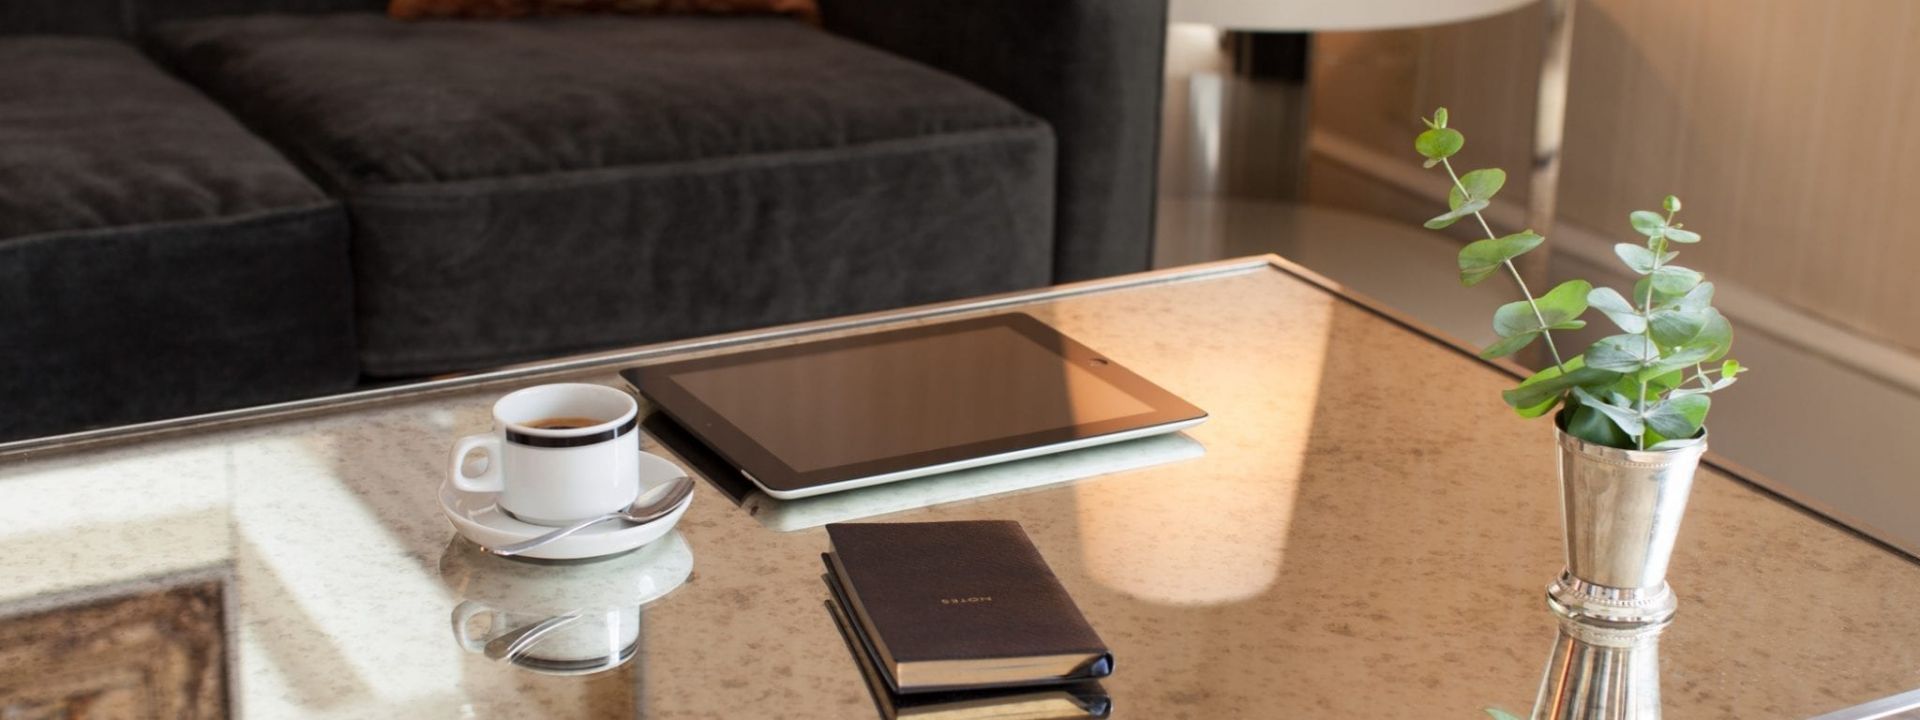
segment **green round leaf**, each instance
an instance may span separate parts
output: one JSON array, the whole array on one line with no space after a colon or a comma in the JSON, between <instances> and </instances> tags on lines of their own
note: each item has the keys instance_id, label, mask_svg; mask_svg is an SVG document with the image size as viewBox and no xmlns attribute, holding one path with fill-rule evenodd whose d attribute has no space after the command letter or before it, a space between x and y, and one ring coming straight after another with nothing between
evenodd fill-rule
<instances>
[{"instance_id":1,"label":"green round leaf","mask_svg":"<svg viewBox=\"0 0 1920 720\"><path fill-rule=\"evenodd\" d=\"M1572 406L1566 423L1565 432L1593 444L1624 449L1636 448L1635 438L1627 435L1605 415L1593 409L1575 402Z\"/></svg>"},{"instance_id":2,"label":"green round leaf","mask_svg":"<svg viewBox=\"0 0 1920 720\"><path fill-rule=\"evenodd\" d=\"M1674 439L1687 439L1697 435L1703 425L1711 404L1710 396L1703 394L1695 394L1671 398L1654 406L1647 414L1645 420L1647 425L1662 436Z\"/></svg>"},{"instance_id":3,"label":"green round leaf","mask_svg":"<svg viewBox=\"0 0 1920 720\"><path fill-rule=\"evenodd\" d=\"M1523 300L1505 304L1496 310L1493 324L1496 335L1506 338L1549 330L1578 329L1586 324L1577 317L1587 309L1586 294L1592 288L1585 280L1573 280L1562 284L1532 303Z\"/></svg>"},{"instance_id":4,"label":"green round leaf","mask_svg":"<svg viewBox=\"0 0 1920 720\"><path fill-rule=\"evenodd\" d=\"M1624 373L1637 372L1661 359L1659 349L1642 335L1612 335L1595 343L1585 354L1587 364L1595 368Z\"/></svg>"},{"instance_id":5,"label":"green round leaf","mask_svg":"<svg viewBox=\"0 0 1920 720\"><path fill-rule=\"evenodd\" d=\"M1646 431L1643 418L1634 410L1601 400L1583 388L1575 387L1573 392L1582 406L1591 408L1603 414L1629 436L1638 438Z\"/></svg>"},{"instance_id":6,"label":"green round leaf","mask_svg":"<svg viewBox=\"0 0 1920 720\"><path fill-rule=\"evenodd\" d=\"M1627 298L1637 306L1646 302L1653 279L1649 276L1640 278L1635 284L1632 292ZM1654 307L1659 308L1680 298L1684 294L1673 294L1660 291L1656 288L1652 288L1652 300Z\"/></svg>"},{"instance_id":7,"label":"green round leaf","mask_svg":"<svg viewBox=\"0 0 1920 720\"><path fill-rule=\"evenodd\" d=\"M1456 130L1442 127L1425 130L1416 138L1415 145L1417 152L1426 158L1437 160L1449 157L1457 153L1464 146L1464 136Z\"/></svg>"},{"instance_id":8,"label":"green round leaf","mask_svg":"<svg viewBox=\"0 0 1920 720\"><path fill-rule=\"evenodd\" d=\"M1674 213L1680 211L1682 206L1679 197L1672 195L1668 195L1663 200L1663 208L1670 213Z\"/></svg>"},{"instance_id":9,"label":"green round leaf","mask_svg":"<svg viewBox=\"0 0 1920 720\"><path fill-rule=\"evenodd\" d=\"M1650 238L1660 236L1666 227L1666 223L1663 217L1657 213L1643 210L1630 213L1630 222L1636 231Z\"/></svg>"},{"instance_id":10,"label":"green round leaf","mask_svg":"<svg viewBox=\"0 0 1920 720\"><path fill-rule=\"evenodd\" d=\"M1667 227L1662 229L1661 234L1667 239L1677 243L1690 244L1699 242L1702 238L1699 234L1694 232L1675 227Z\"/></svg>"},{"instance_id":11,"label":"green round leaf","mask_svg":"<svg viewBox=\"0 0 1920 720\"><path fill-rule=\"evenodd\" d=\"M1489 346L1480 353L1480 357L1489 360L1510 355L1527 346L1541 335L1537 332L1530 332L1504 338Z\"/></svg>"},{"instance_id":12,"label":"green round leaf","mask_svg":"<svg viewBox=\"0 0 1920 720\"><path fill-rule=\"evenodd\" d=\"M1687 376L1682 370L1674 370L1667 373L1647 378L1648 393L1662 393L1675 388L1686 382Z\"/></svg>"},{"instance_id":13,"label":"green round leaf","mask_svg":"<svg viewBox=\"0 0 1920 720\"><path fill-rule=\"evenodd\" d=\"M1538 333L1541 329L1541 325L1536 318L1531 304L1524 300L1503 304L1494 312L1493 325L1496 335L1502 338L1509 338L1530 333Z\"/></svg>"},{"instance_id":14,"label":"green round leaf","mask_svg":"<svg viewBox=\"0 0 1920 720\"><path fill-rule=\"evenodd\" d=\"M1646 328L1645 320L1639 315L1639 310L1617 291L1605 287L1592 289L1589 293L1587 300L1591 307L1600 311L1604 314L1626 333L1635 334L1644 332Z\"/></svg>"},{"instance_id":15,"label":"green round leaf","mask_svg":"<svg viewBox=\"0 0 1920 720\"><path fill-rule=\"evenodd\" d=\"M1619 243L1614 246L1615 254L1631 269L1642 275L1651 274L1657 265L1656 257L1652 251L1643 246L1630 243Z\"/></svg>"},{"instance_id":16,"label":"green round leaf","mask_svg":"<svg viewBox=\"0 0 1920 720\"><path fill-rule=\"evenodd\" d=\"M1673 303L1678 307L1699 310L1710 308L1714 292L1714 284L1709 282L1701 282Z\"/></svg>"},{"instance_id":17,"label":"green round leaf","mask_svg":"<svg viewBox=\"0 0 1920 720\"><path fill-rule=\"evenodd\" d=\"M1466 198L1490 201L1504 185L1506 181L1506 174L1504 170L1497 168L1476 169L1460 177L1460 185L1466 187ZM1458 191L1460 187L1456 186L1453 190Z\"/></svg>"},{"instance_id":18,"label":"green round leaf","mask_svg":"<svg viewBox=\"0 0 1920 720\"><path fill-rule=\"evenodd\" d=\"M1712 350L1708 347L1695 345L1690 343L1656 358L1638 374L1643 378L1652 378L1679 369L1689 368L1708 360Z\"/></svg>"},{"instance_id":19,"label":"green round leaf","mask_svg":"<svg viewBox=\"0 0 1920 720\"><path fill-rule=\"evenodd\" d=\"M1460 219L1486 208L1489 204L1483 200L1469 200L1446 213L1428 220L1424 226L1430 229L1443 229L1450 226Z\"/></svg>"},{"instance_id":20,"label":"green round leaf","mask_svg":"<svg viewBox=\"0 0 1920 720\"><path fill-rule=\"evenodd\" d=\"M1698 333L1686 343L1686 348L1702 352L1702 361L1716 361L1722 359L1730 350L1733 340L1733 331L1729 321L1720 312L1709 307L1705 311L1711 315Z\"/></svg>"},{"instance_id":21,"label":"green round leaf","mask_svg":"<svg viewBox=\"0 0 1920 720\"><path fill-rule=\"evenodd\" d=\"M1701 273L1681 266L1667 265L1659 268L1651 274L1654 289L1659 293L1674 296L1681 296L1696 288L1704 280Z\"/></svg>"},{"instance_id":22,"label":"green round leaf","mask_svg":"<svg viewBox=\"0 0 1920 720\"><path fill-rule=\"evenodd\" d=\"M1529 230L1495 239L1484 239L1469 244L1459 252L1458 261L1462 283L1470 286L1478 283L1499 270L1504 263L1537 247L1544 241L1543 237ZM1434 221L1429 221L1430 228Z\"/></svg>"},{"instance_id":23,"label":"green round leaf","mask_svg":"<svg viewBox=\"0 0 1920 720\"><path fill-rule=\"evenodd\" d=\"M1585 312L1589 305L1587 298L1593 288L1588 281L1575 279L1561 283L1544 295L1537 299L1536 303L1548 326L1554 325L1576 319Z\"/></svg>"},{"instance_id":24,"label":"green round leaf","mask_svg":"<svg viewBox=\"0 0 1920 720\"><path fill-rule=\"evenodd\" d=\"M1538 417L1550 411L1564 393L1571 387L1602 385L1616 381L1622 373L1587 367L1583 356L1575 356L1564 363L1566 370L1564 374L1559 367L1548 367L1529 377L1519 385L1502 393L1503 399L1523 417Z\"/></svg>"},{"instance_id":25,"label":"green round leaf","mask_svg":"<svg viewBox=\"0 0 1920 720\"><path fill-rule=\"evenodd\" d=\"M1709 309L1697 309L1681 306L1676 306L1671 308L1658 310L1653 313L1649 319L1652 335L1656 343L1669 347L1685 344L1694 339L1707 324L1714 313Z\"/></svg>"}]
</instances>

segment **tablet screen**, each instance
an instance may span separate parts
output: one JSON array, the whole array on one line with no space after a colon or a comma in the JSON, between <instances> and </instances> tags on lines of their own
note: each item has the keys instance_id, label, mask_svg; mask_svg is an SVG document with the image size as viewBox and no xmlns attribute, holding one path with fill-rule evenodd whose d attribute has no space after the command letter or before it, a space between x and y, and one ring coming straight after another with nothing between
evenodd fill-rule
<instances>
[{"instance_id":1,"label":"tablet screen","mask_svg":"<svg viewBox=\"0 0 1920 720\"><path fill-rule=\"evenodd\" d=\"M1009 327L995 326L938 335L908 338L680 373L676 380L691 394L783 460L797 473L846 465L880 457L898 456L1142 414L1153 410L1148 404Z\"/></svg>"}]
</instances>

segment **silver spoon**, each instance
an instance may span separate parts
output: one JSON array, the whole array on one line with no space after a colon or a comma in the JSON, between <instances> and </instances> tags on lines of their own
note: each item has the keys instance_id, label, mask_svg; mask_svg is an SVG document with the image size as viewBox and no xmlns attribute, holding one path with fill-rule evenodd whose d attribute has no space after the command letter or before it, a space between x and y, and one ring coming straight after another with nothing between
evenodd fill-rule
<instances>
[{"instance_id":1,"label":"silver spoon","mask_svg":"<svg viewBox=\"0 0 1920 720\"><path fill-rule=\"evenodd\" d=\"M485 656L494 660L510 660L524 653L534 644L538 642L551 632L577 621L582 617L577 611L550 618L509 632L487 643L483 648Z\"/></svg>"},{"instance_id":2,"label":"silver spoon","mask_svg":"<svg viewBox=\"0 0 1920 720\"><path fill-rule=\"evenodd\" d=\"M525 541L488 549L491 553L501 556L514 556L555 541L597 524L611 520L622 519L635 524L643 524L661 518L673 511L693 491L693 483L690 478L683 476L671 481L660 489L642 494L627 508L600 516L588 518Z\"/></svg>"}]
</instances>

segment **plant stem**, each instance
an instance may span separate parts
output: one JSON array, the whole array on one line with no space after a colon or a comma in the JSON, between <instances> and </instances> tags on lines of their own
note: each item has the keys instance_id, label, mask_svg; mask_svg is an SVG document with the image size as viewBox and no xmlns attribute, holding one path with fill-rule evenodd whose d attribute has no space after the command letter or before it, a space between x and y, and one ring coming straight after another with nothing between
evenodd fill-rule
<instances>
[{"instance_id":1,"label":"plant stem","mask_svg":"<svg viewBox=\"0 0 1920 720\"><path fill-rule=\"evenodd\" d=\"M1556 345L1533 295L1512 261L1508 260L1502 261L1516 282L1541 328L1541 335L1544 340L1556 367L1563 375L1567 372ZM1471 199L1466 188L1447 159L1442 158L1441 163L1462 195ZM1479 211L1474 211L1473 214L1489 240L1497 237L1486 220Z\"/></svg>"},{"instance_id":2,"label":"plant stem","mask_svg":"<svg viewBox=\"0 0 1920 720\"><path fill-rule=\"evenodd\" d=\"M1652 252L1652 265L1647 277L1648 285L1643 302L1641 317L1643 321L1643 336L1646 342L1645 348L1657 352L1651 332L1651 307L1654 294L1654 276L1661 266L1666 244L1664 236L1656 236L1650 239L1649 245ZM1636 411L1640 414L1643 422L1647 415L1646 398L1648 379L1643 376L1646 368L1642 367ZM1638 448L1642 450L1646 448L1646 429L1643 424L1642 432L1636 437ZM1671 224L1674 212L1669 211L1666 218L1666 224Z\"/></svg>"}]
</instances>

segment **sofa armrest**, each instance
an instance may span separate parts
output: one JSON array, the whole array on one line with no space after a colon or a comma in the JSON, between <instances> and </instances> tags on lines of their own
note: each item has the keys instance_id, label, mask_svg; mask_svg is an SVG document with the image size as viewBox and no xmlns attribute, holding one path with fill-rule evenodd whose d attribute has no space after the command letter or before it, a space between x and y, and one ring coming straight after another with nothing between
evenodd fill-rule
<instances>
[{"instance_id":1,"label":"sofa armrest","mask_svg":"<svg viewBox=\"0 0 1920 720\"><path fill-rule=\"evenodd\" d=\"M1147 269L1151 259L1163 65L1167 12L1166 0L821 0L824 24L830 31L923 63L976 83L1049 122L1056 134L1058 153L1055 208L1055 282L1065 282Z\"/></svg>"}]
</instances>

